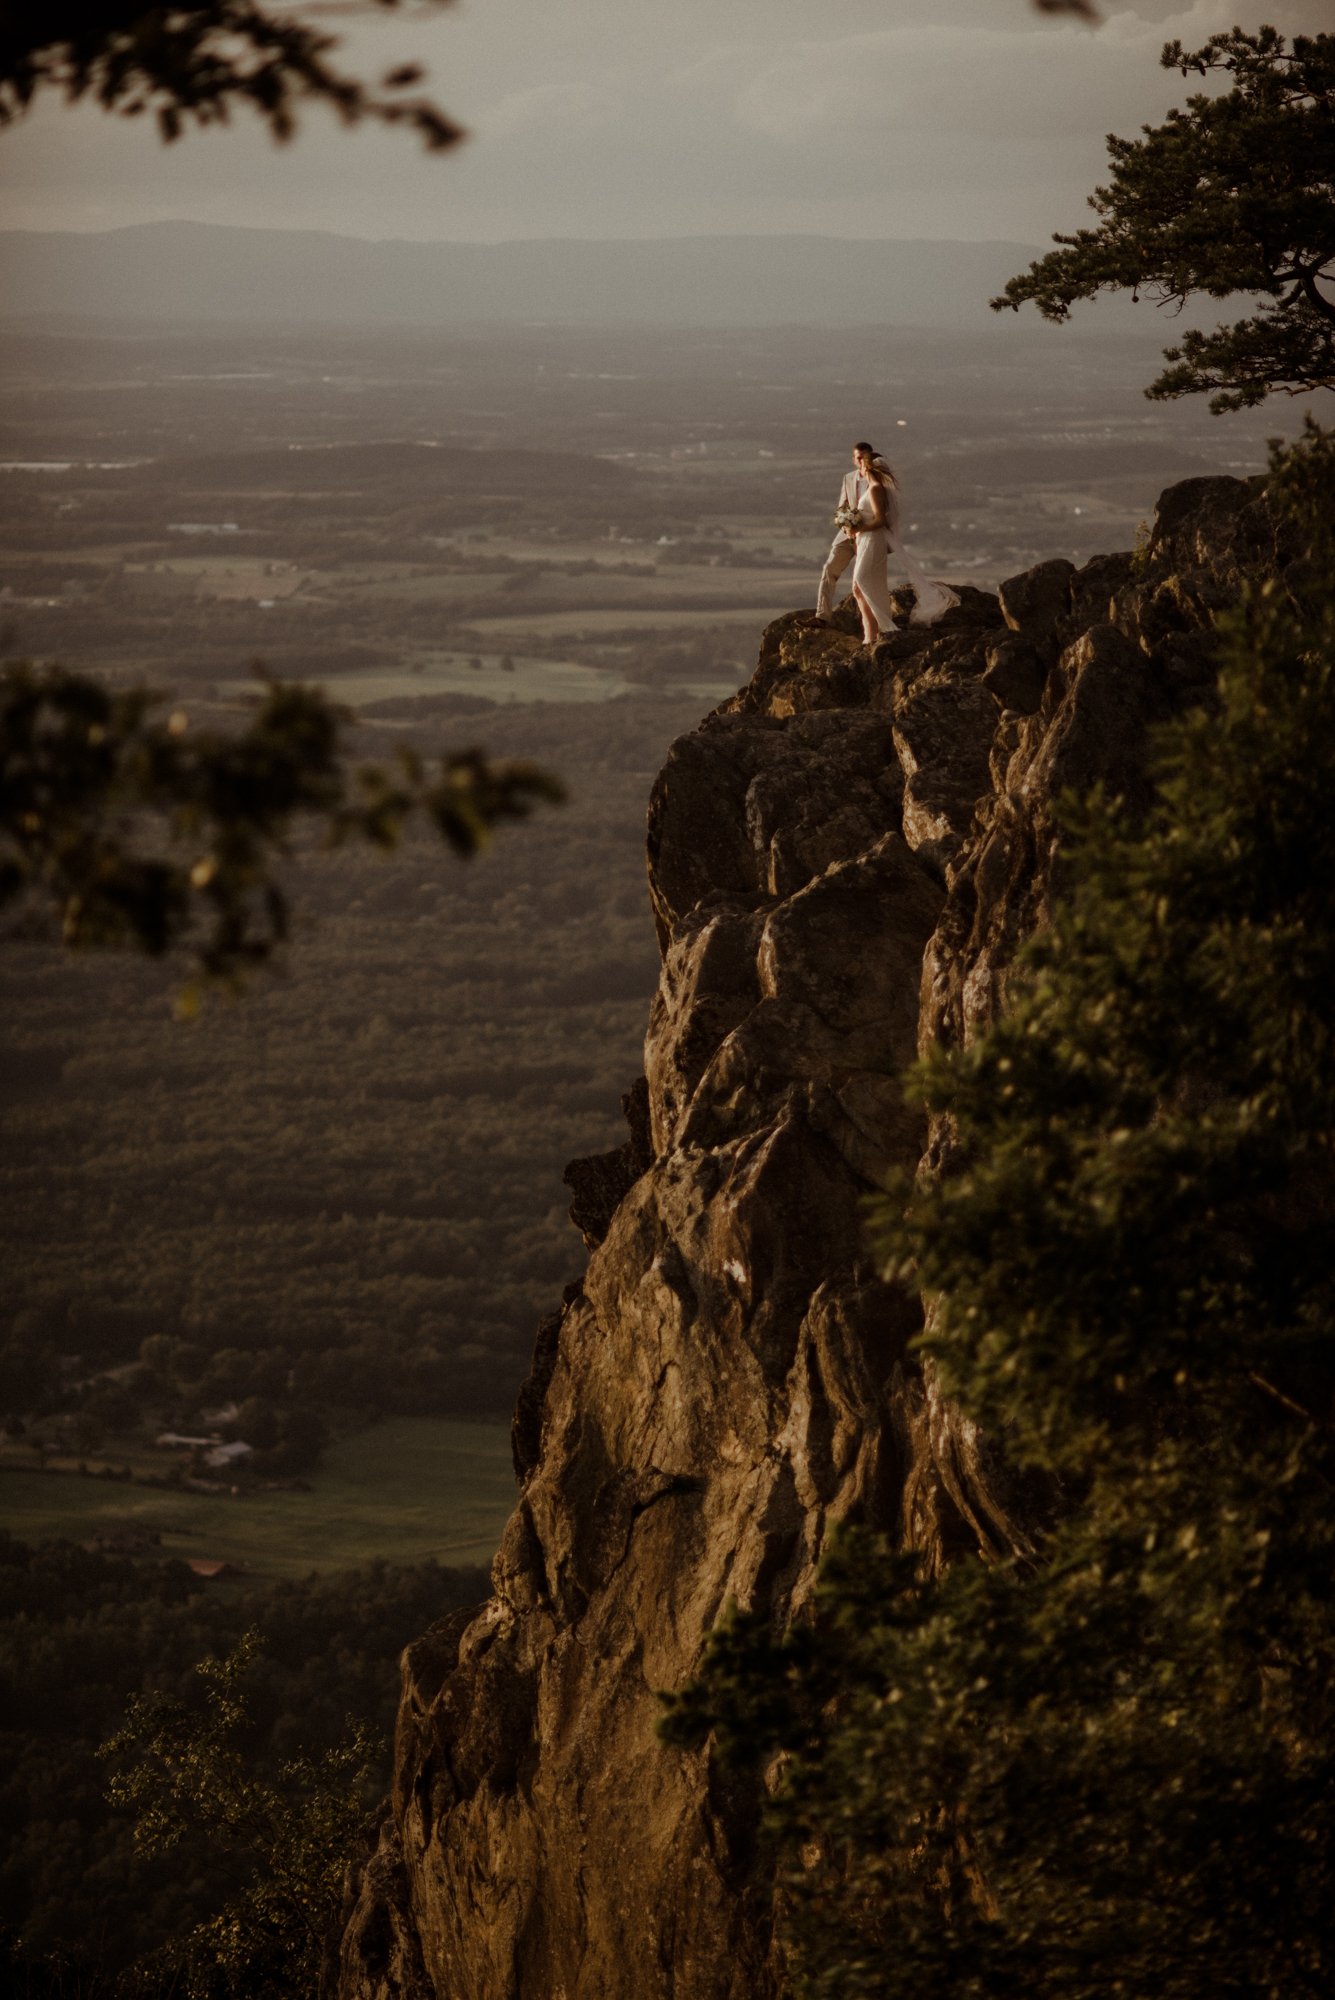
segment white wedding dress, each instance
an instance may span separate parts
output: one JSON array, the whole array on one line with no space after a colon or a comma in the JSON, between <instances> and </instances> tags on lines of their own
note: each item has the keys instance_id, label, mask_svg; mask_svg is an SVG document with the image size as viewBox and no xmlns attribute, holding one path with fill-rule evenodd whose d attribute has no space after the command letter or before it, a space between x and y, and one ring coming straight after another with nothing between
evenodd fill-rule
<instances>
[{"instance_id":1,"label":"white wedding dress","mask_svg":"<svg viewBox=\"0 0 1335 2000\"><path fill-rule=\"evenodd\" d=\"M929 579L899 536L900 512L897 490L887 484L884 489L887 515L885 527L870 526L858 534L852 581L868 603L883 638L897 630L888 584L887 565L890 552L895 551L914 591L916 600L910 621L914 624L930 624L960 601L955 592ZM868 499L864 497L859 510L860 518L870 524L873 513Z\"/></svg>"}]
</instances>

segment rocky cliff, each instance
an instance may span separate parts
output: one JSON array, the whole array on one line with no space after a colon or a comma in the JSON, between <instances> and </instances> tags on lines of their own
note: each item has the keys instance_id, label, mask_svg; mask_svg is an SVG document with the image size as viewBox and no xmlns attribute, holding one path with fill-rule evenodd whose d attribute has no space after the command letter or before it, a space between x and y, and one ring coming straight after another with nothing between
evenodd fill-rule
<instances>
[{"instance_id":1,"label":"rocky cliff","mask_svg":"<svg viewBox=\"0 0 1335 2000\"><path fill-rule=\"evenodd\" d=\"M984 1444L907 1351L922 1307L879 1279L864 1242L861 1204L889 1167L946 1158L949 1133L927 1132L902 1103L900 1073L920 1047L975 1037L1002 1005L1015 952L1061 890L1055 798L1101 780L1137 812L1148 798L1147 733L1156 721L1209 694L1212 615L1272 546L1263 493L1254 484L1205 478L1165 493L1147 550L1086 563L1049 562L867 652L852 635L797 612L768 628L752 682L672 748L649 805L649 885L664 958L624 1148L568 1169L588 1270L543 1328L513 1426L519 1494L485 1606L441 1622L405 1653L393 1796L373 1852L354 1871L335 1984L340 2000L755 2000L777 1990L753 1798L723 1782L708 1758L668 1750L657 1739L658 1692L682 1684L727 1600L800 1614L832 1523L851 1516L877 1522L939 1563L960 1550L1017 1545L1024 1531Z\"/></svg>"}]
</instances>

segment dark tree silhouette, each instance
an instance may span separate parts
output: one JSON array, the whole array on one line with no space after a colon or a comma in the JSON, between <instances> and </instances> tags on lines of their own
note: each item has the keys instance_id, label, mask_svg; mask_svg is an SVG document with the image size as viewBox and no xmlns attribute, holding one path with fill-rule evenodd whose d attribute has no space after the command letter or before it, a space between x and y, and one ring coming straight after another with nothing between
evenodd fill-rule
<instances>
[{"instance_id":1,"label":"dark tree silhouette","mask_svg":"<svg viewBox=\"0 0 1335 2000\"><path fill-rule=\"evenodd\" d=\"M1335 34L1295 38L1291 50L1277 30L1266 25L1252 35L1237 29L1214 36L1196 53L1173 41L1162 50L1162 65L1187 73L1231 75L1233 87L1220 96L1194 95L1160 127L1145 126L1140 140L1108 139L1113 178L1089 198L1101 225L1054 239L1059 246L1011 281L992 305L998 310L1032 301L1049 321L1066 321L1073 303L1105 291L1130 290L1180 310L1193 297L1261 299L1257 311L1207 332L1188 330L1164 355L1170 364L1145 393L1159 399L1208 391L1216 413L1261 403L1273 391L1296 394L1335 387Z\"/></svg>"},{"instance_id":2,"label":"dark tree silhouette","mask_svg":"<svg viewBox=\"0 0 1335 2000\"><path fill-rule=\"evenodd\" d=\"M338 38L260 0L174 0L168 5L144 5L141 0L45 0L35 6L0 0L0 125L22 114L39 90L56 88L71 102L86 97L123 116L154 112L163 139L178 138L188 120L201 125L226 122L233 107L249 106L280 140L292 136L299 103L323 103L349 124L364 119L409 126L432 150L450 147L463 136L462 129L427 98L408 95L424 78L412 65L390 71L375 87L330 65ZM379 8L396 8L402 0L371 0Z\"/></svg>"},{"instance_id":3,"label":"dark tree silhouette","mask_svg":"<svg viewBox=\"0 0 1335 2000\"><path fill-rule=\"evenodd\" d=\"M475 853L498 822L525 817L536 801L562 797L557 780L527 762L491 762L477 750L445 754L433 767L407 749L392 763L350 764L346 749L347 714L316 689L274 683L247 728L231 734L195 729L181 707L161 717L162 700L143 688L118 693L85 676L15 665L0 673L0 916L8 932L41 933L54 919L68 944L131 945L156 956L184 944L193 954L198 979L231 981L268 957L287 932L287 901L278 876L297 828L318 829L329 847L357 837L391 848L408 820L421 815L462 858Z\"/></svg>"}]
</instances>

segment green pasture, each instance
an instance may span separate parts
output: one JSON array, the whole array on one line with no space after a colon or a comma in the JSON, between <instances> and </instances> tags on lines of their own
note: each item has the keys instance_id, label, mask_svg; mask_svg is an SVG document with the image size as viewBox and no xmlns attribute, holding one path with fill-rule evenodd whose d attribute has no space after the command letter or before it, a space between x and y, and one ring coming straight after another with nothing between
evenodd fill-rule
<instances>
[{"instance_id":1,"label":"green pasture","mask_svg":"<svg viewBox=\"0 0 1335 2000\"><path fill-rule=\"evenodd\" d=\"M407 668L390 667L331 676L324 686L332 699L353 708L389 699L421 698L444 694L475 694L497 703L606 701L624 692L628 683L615 672L560 657L530 653L511 653L512 666L508 672L501 669L500 660L509 650L501 648L489 653L420 653ZM253 696L263 693L264 683L252 680L223 682L224 693Z\"/></svg>"},{"instance_id":2,"label":"green pasture","mask_svg":"<svg viewBox=\"0 0 1335 2000\"><path fill-rule=\"evenodd\" d=\"M378 1558L405 1563L433 1557L445 1565L487 1563L493 1555L516 1496L507 1425L424 1418L389 1419L332 1443L310 1481L312 1491L215 1495L99 1479L63 1469L26 1469L7 1453L0 1467L0 1506L7 1531L30 1542L135 1529L158 1532L163 1554L226 1560L257 1578L302 1577L314 1571L338 1571Z\"/></svg>"},{"instance_id":3,"label":"green pasture","mask_svg":"<svg viewBox=\"0 0 1335 2000\"><path fill-rule=\"evenodd\" d=\"M159 571L209 577L234 574L263 577L267 559L252 555L235 548L219 550L210 540L201 548L183 544L181 554L127 562L127 574L138 575Z\"/></svg>"},{"instance_id":4,"label":"green pasture","mask_svg":"<svg viewBox=\"0 0 1335 2000\"><path fill-rule=\"evenodd\" d=\"M449 605L503 592L513 586L515 573L505 572L443 569L399 570L391 574L367 579L344 570L322 572L317 582L328 594L380 602L436 602Z\"/></svg>"},{"instance_id":5,"label":"green pasture","mask_svg":"<svg viewBox=\"0 0 1335 2000\"><path fill-rule=\"evenodd\" d=\"M755 637L763 624L795 607L779 597L768 605L737 605L724 598L704 609L611 608L502 614L480 613L470 617L469 626L498 650L512 650L531 635L550 642L570 641L585 634L596 642L611 643L619 637L630 644L635 636L650 631L656 636L694 631L702 625L736 625ZM807 594L814 603L815 581Z\"/></svg>"},{"instance_id":6,"label":"green pasture","mask_svg":"<svg viewBox=\"0 0 1335 2000\"><path fill-rule=\"evenodd\" d=\"M753 619L757 609L786 602L800 591L804 572L793 569L730 568L726 566L663 564L652 577L573 574L563 578L549 573L540 580L544 597L563 596L592 610L639 610L656 617L663 611L672 612L674 597L687 596L698 616L702 598L723 608L748 607ZM818 560L809 566L818 576Z\"/></svg>"}]
</instances>

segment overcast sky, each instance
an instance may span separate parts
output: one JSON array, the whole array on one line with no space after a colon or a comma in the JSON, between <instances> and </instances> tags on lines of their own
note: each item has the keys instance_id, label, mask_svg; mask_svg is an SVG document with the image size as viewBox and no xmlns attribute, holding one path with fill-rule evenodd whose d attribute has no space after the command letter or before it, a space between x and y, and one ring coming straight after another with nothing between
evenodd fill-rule
<instances>
[{"instance_id":1,"label":"overcast sky","mask_svg":"<svg viewBox=\"0 0 1335 2000\"><path fill-rule=\"evenodd\" d=\"M332 230L371 238L482 239L812 232L854 237L993 239L1038 242L1090 219L1083 197L1105 173L1104 135L1157 121L1197 83L1157 67L1161 42L1176 35L1191 48L1219 29L1268 21L1290 33L1329 26L1329 0L1112 0L1098 29L1043 19L1023 0L459 0L441 9L372 19L353 0L306 7L345 36L344 60L369 76L411 56L428 63L436 101L471 129L465 146L431 157L407 133L344 130L317 111L291 146L277 149L244 113L227 132L192 133L163 149L149 124L47 102L0 136L0 227L95 229L168 218Z\"/></svg>"}]
</instances>

